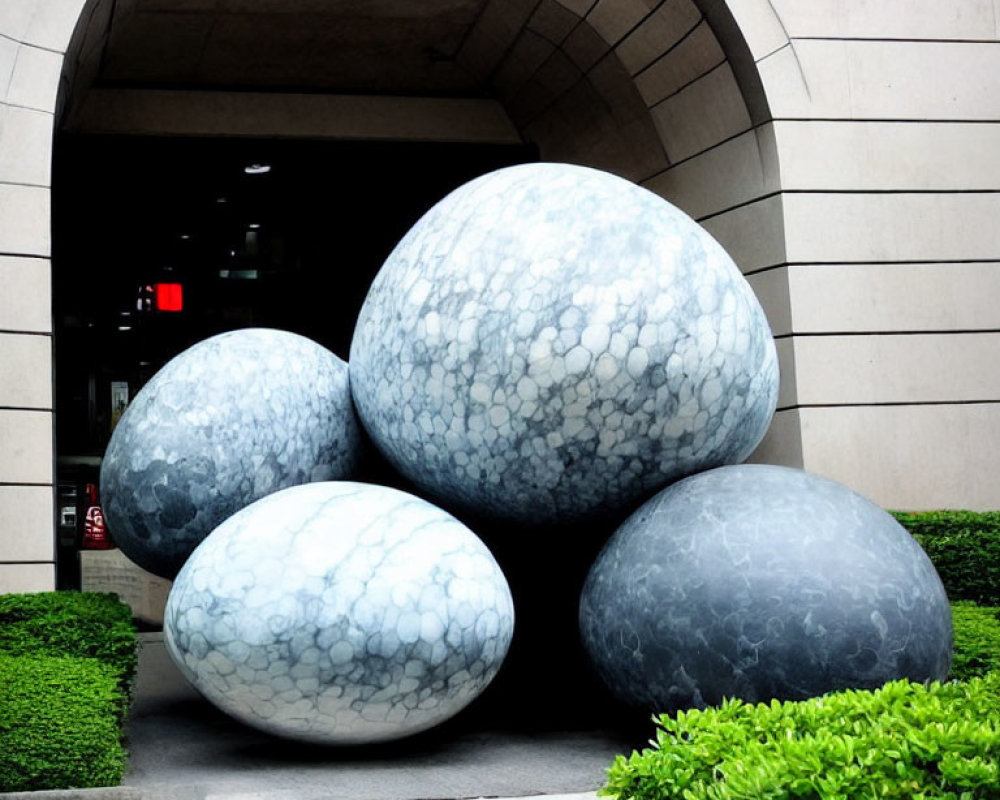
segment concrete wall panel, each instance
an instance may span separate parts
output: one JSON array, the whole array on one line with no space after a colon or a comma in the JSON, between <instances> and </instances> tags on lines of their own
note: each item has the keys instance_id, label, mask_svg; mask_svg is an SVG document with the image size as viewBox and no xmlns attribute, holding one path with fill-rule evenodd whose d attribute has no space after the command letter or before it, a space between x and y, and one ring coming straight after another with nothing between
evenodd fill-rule
<instances>
[{"instance_id":1,"label":"concrete wall panel","mask_svg":"<svg viewBox=\"0 0 1000 800\"><path fill-rule=\"evenodd\" d=\"M872 404L896 403L900 404L991 401L1000 395L1000 371L994 368L1000 348L1000 333L966 333L962 334L927 334L824 336L795 336L795 378L797 402L803 405Z\"/></svg>"},{"instance_id":2,"label":"concrete wall panel","mask_svg":"<svg viewBox=\"0 0 1000 800\"><path fill-rule=\"evenodd\" d=\"M782 196L778 194L702 220L703 227L717 239L744 273L779 265L786 261L783 237L783 219Z\"/></svg>"},{"instance_id":3,"label":"concrete wall panel","mask_svg":"<svg viewBox=\"0 0 1000 800\"><path fill-rule=\"evenodd\" d=\"M577 15L582 18L595 6L598 0L556 0L562 5Z\"/></svg>"},{"instance_id":4,"label":"concrete wall panel","mask_svg":"<svg viewBox=\"0 0 1000 800\"><path fill-rule=\"evenodd\" d=\"M55 564L8 564L0 563L0 594L6 594L51 591L55 588Z\"/></svg>"},{"instance_id":5,"label":"concrete wall panel","mask_svg":"<svg viewBox=\"0 0 1000 800\"><path fill-rule=\"evenodd\" d=\"M47 188L5 184L0 183L0 254L10 254L48 256L50 252L50 194Z\"/></svg>"},{"instance_id":6,"label":"concrete wall panel","mask_svg":"<svg viewBox=\"0 0 1000 800\"><path fill-rule=\"evenodd\" d=\"M20 46L17 41L0 35L0 102L6 102L17 59L18 51Z\"/></svg>"},{"instance_id":7,"label":"concrete wall panel","mask_svg":"<svg viewBox=\"0 0 1000 800\"><path fill-rule=\"evenodd\" d=\"M539 35L555 45L561 44L580 21L580 16L570 10L555 0L541 0L528 20L526 26L526 30Z\"/></svg>"},{"instance_id":8,"label":"concrete wall panel","mask_svg":"<svg viewBox=\"0 0 1000 800\"><path fill-rule=\"evenodd\" d=\"M898 193L862 194L793 193L783 195L788 261L806 263L995 260L1000 252L1000 193Z\"/></svg>"},{"instance_id":9,"label":"concrete wall panel","mask_svg":"<svg viewBox=\"0 0 1000 800\"><path fill-rule=\"evenodd\" d=\"M770 135L769 125L764 128L749 131L663 172L643 183L645 187L666 198L692 216L698 218L717 213L755 200L766 194L772 194L780 188L776 165L771 158L763 159L774 150L763 143Z\"/></svg>"},{"instance_id":10,"label":"concrete wall panel","mask_svg":"<svg viewBox=\"0 0 1000 800\"><path fill-rule=\"evenodd\" d=\"M708 23L704 21L698 25L674 47L635 76L635 83L647 105L652 106L680 90L688 84L722 64L725 60L725 56Z\"/></svg>"},{"instance_id":11,"label":"concrete wall panel","mask_svg":"<svg viewBox=\"0 0 1000 800\"><path fill-rule=\"evenodd\" d=\"M567 38L561 47L581 71L586 72L609 52L609 46L604 40L589 24L584 23L577 26Z\"/></svg>"},{"instance_id":12,"label":"concrete wall panel","mask_svg":"<svg viewBox=\"0 0 1000 800\"><path fill-rule=\"evenodd\" d=\"M1000 262L927 264L848 264L816 266L793 266L788 268L788 285L792 303L793 329L800 333L892 332L913 331L1000 330Z\"/></svg>"},{"instance_id":13,"label":"concrete wall panel","mask_svg":"<svg viewBox=\"0 0 1000 800\"><path fill-rule=\"evenodd\" d=\"M489 99L409 98L358 95L276 94L249 92L192 92L188 91L92 90L70 127L80 133L179 135L294 136L321 138L516 143L522 139L500 103Z\"/></svg>"},{"instance_id":14,"label":"concrete wall panel","mask_svg":"<svg viewBox=\"0 0 1000 800\"><path fill-rule=\"evenodd\" d=\"M882 0L771 0L790 38L811 37L857 39L979 40L992 41L1000 39L1000 21L995 0L906 0L902 2L888 2Z\"/></svg>"},{"instance_id":15,"label":"concrete wall panel","mask_svg":"<svg viewBox=\"0 0 1000 800\"><path fill-rule=\"evenodd\" d=\"M50 262L46 259L5 257L0 255L0 286L4 287L0 295L0 330L47 333L52 331Z\"/></svg>"},{"instance_id":16,"label":"concrete wall panel","mask_svg":"<svg viewBox=\"0 0 1000 800\"><path fill-rule=\"evenodd\" d=\"M47 186L51 184L53 114L7 105L1 105L0 110L0 182Z\"/></svg>"},{"instance_id":17,"label":"concrete wall panel","mask_svg":"<svg viewBox=\"0 0 1000 800\"><path fill-rule=\"evenodd\" d=\"M798 384L796 364L798 356L796 349L797 341L792 338L782 338L775 341L778 359L780 380L777 404L778 409L787 410L797 406L799 402L797 391Z\"/></svg>"},{"instance_id":18,"label":"concrete wall panel","mask_svg":"<svg viewBox=\"0 0 1000 800\"><path fill-rule=\"evenodd\" d=\"M658 4L658 0L599 0L586 17L587 22L594 28L609 45L615 45L635 28Z\"/></svg>"},{"instance_id":19,"label":"concrete wall panel","mask_svg":"<svg viewBox=\"0 0 1000 800\"><path fill-rule=\"evenodd\" d=\"M63 60L62 54L27 45L19 45L17 55L6 96L6 103L51 113L55 108Z\"/></svg>"},{"instance_id":20,"label":"concrete wall panel","mask_svg":"<svg viewBox=\"0 0 1000 800\"><path fill-rule=\"evenodd\" d=\"M998 507L996 475L1000 472L1000 449L996 445L995 431L1000 430L1000 403L975 404L800 408L804 468L847 484L887 509L914 510L957 508L992 510Z\"/></svg>"},{"instance_id":21,"label":"concrete wall panel","mask_svg":"<svg viewBox=\"0 0 1000 800\"><path fill-rule=\"evenodd\" d=\"M0 484L51 484L53 480L52 413L47 411L39 411L0 409Z\"/></svg>"},{"instance_id":22,"label":"concrete wall panel","mask_svg":"<svg viewBox=\"0 0 1000 800\"><path fill-rule=\"evenodd\" d=\"M770 0L706 0L702 0L704 5L724 5L726 10L732 17L754 60L759 60L787 45L789 40L783 23Z\"/></svg>"},{"instance_id":23,"label":"concrete wall panel","mask_svg":"<svg viewBox=\"0 0 1000 800\"><path fill-rule=\"evenodd\" d=\"M688 158L751 128L750 117L731 68L725 63L652 108L653 119L659 131L669 158L673 163Z\"/></svg>"},{"instance_id":24,"label":"concrete wall panel","mask_svg":"<svg viewBox=\"0 0 1000 800\"><path fill-rule=\"evenodd\" d=\"M512 98L551 55L555 49L555 45L541 36L524 29L496 71L493 83L502 98Z\"/></svg>"},{"instance_id":25,"label":"concrete wall panel","mask_svg":"<svg viewBox=\"0 0 1000 800\"><path fill-rule=\"evenodd\" d=\"M53 492L50 487L30 486L0 486L0 558L5 562L41 562L54 560L54 515Z\"/></svg>"},{"instance_id":26,"label":"concrete wall panel","mask_svg":"<svg viewBox=\"0 0 1000 800\"><path fill-rule=\"evenodd\" d=\"M791 316L791 308L789 288L789 269L784 267L767 270L748 276L747 280L761 304L769 323L774 336L784 336L790 333L792 329Z\"/></svg>"},{"instance_id":27,"label":"concrete wall panel","mask_svg":"<svg viewBox=\"0 0 1000 800\"><path fill-rule=\"evenodd\" d=\"M776 411L769 428L762 442L748 460L751 463L776 464L800 468L803 466L803 458L801 436L801 422L799 409Z\"/></svg>"},{"instance_id":28,"label":"concrete wall panel","mask_svg":"<svg viewBox=\"0 0 1000 800\"><path fill-rule=\"evenodd\" d=\"M1000 120L1000 94L987 76L1000 75L1000 43L875 41L800 39L794 41L793 57L801 69L805 81L797 80L785 49L766 57L760 64L761 76L769 89L768 98L774 118L820 119L921 120Z\"/></svg>"},{"instance_id":29,"label":"concrete wall panel","mask_svg":"<svg viewBox=\"0 0 1000 800\"><path fill-rule=\"evenodd\" d=\"M457 56L458 63L473 74L482 78L489 76L496 68L518 36L520 32L537 5L537 0L490 0L467 36Z\"/></svg>"},{"instance_id":30,"label":"concrete wall panel","mask_svg":"<svg viewBox=\"0 0 1000 800\"><path fill-rule=\"evenodd\" d=\"M673 47L696 26L701 18L701 13L691 0L666 0L616 47L616 53L627 70L634 75L668 52Z\"/></svg>"},{"instance_id":31,"label":"concrete wall panel","mask_svg":"<svg viewBox=\"0 0 1000 800\"><path fill-rule=\"evenodd\" d=\"M781 155L782 186L787 190L901 191L906 190L991 190L1000 185L1000 123L882 122L808 121L778 121L772 125Z\"/></svg>"},{"instance_id":32,"label":"concrete wall panel","mask_svg":"<svg viewBox=\"0 0 1000 800\"><path fill-rule=\"evenodd\" d=\"M556 49L515 96L507 103L507 108L514 123L521 128L525 127L548 109L583 78L583 72L560 50Z\"/></svg>"},{"instance_id":33,"label":"concrete wall panel","mask_svg":"<svg viewBox=\"0 0 1000 800\"><path fill-rule=\"evenodd\" d=\"M0 333L0 375L5 376L0 382L0 407L42 409L51 410L53 406L51 357L52 351L51 338L46 335L11 333Z\"/></svg>"}]
</instances>

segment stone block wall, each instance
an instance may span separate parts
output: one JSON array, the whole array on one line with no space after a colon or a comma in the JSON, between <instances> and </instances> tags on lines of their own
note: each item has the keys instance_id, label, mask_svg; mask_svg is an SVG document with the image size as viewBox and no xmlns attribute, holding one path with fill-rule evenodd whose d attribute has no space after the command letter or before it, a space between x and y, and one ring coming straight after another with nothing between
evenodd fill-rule
<instances>
[{"instance_id":1,"label":"stone block wall","mask_svg":"<svg viewBox=\"0 0 1000 800\"><path fill-rule=\"evenodd\" d=\"M1000 192L1000 2L996 0L573 0L488 0L465 39L457 61L500 101L481 110L487 137L518 135L539 145L543 159L582 163L616 172L659 193L693 215L728 248L763 302L778 341L783 376L779 411L755 460L799 466L845 482L885 506L899 508L999 508L1000 383L994 373L1000 350ZM0 592L50 588L54 584L52 322L49 260L52 132L71 84L87 85L96 72L111 17L110 0L2 0L0 21ZM380 117L379 100L351 100L368 120ZM172 98L194 116L198 98Z\"/></svg>"}]
</instances>

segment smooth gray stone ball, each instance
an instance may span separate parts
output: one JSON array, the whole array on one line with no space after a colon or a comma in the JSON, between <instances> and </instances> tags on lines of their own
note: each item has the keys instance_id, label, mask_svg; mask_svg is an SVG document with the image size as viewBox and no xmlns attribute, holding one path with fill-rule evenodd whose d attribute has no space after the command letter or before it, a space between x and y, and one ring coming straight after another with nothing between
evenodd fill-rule
<instances>
[{"instance_id":1,"label":"smooth gray stone ball","mask_svg":"<svg viewBox=\"0 0 1000 800\"><path fill-rule=\"evenodd\" d=\"M417 486L443 502L478 514L529 523L572 522L591 515L625 512L661 486L693 472L746 459L763 437L775 408L778 384L777 358L769 326L754 293L722 248L689 217L652 193L618 177L585 167L544 163L511 167L482 176L451 193L418 221L395 248L376 277L360 313L351 347L352 389L361 420L385 456Z\"/></svg>"},{"instance_id":2,"label":"smooth gray stone ball","mask_svg":"<svg viewBox=\"0 0 1000 800\"><path fill-rule=\"evenodd\" d=\"M875 688L892 679L943 680L949 672L952 648L951 614L945 591L932 563L914 539L885 511L838 483L797 470L777 466L749 465L718 468L683 480L662 491L633 514L610 539L588 574L580 602L580 625L583 642L601 678L623 702L658 712L717 704L731 696L751 702L805 698L844 688Z\"/></svg>"},{"instance_id":3,"label":"smooth gray stone ball","mask_svg":"<svg viewBox=\"0 0 1000 800\"><path fill-rule=\"evenodd\" d=\"M498 671L512 637L514 617L510 592L503 574L487 548L470 530L436 506L397 490L359 483L333 482L294 487L263 498L223 523L198 547L176 579L167 602L164 627L168 651L187 678L214 704L240 721L273 734L323 744L369 743L398 738L430 728L457 713L483 690Z\"/></svg>"},{"instance_id":4,"label":"smooth gray stone ball","mask_svg":"<svg viewBox=\"0 0 1000 800\"><path fill-rule=\"evenodd\" d=\"M158 575L172 579L196 545L227 517L254 501L277 490L302 483L351 477L361 454L361 430L352 406L346 362L306 337L273 329L245 329L214 336L189 348L167 363L139 392L116 426L102 462L100 481L103 508L114 540L126 555L142 567Z\"/></svg>"}]
</instances>

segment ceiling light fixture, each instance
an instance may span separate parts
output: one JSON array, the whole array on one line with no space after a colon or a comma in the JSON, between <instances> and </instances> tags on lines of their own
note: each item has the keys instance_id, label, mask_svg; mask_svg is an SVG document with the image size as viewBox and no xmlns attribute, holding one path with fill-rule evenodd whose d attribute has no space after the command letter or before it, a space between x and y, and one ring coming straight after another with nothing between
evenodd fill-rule
<instances>
[{"instance_id":1,"label":"ceiling light fixture","mask_svg":"<svg viewBox=\"0 0 1000 800\"><path fill-rule=\"evenodd\" d=\"M256 175L265 174L271 171L271 165L262 163L253 163L244 167L244 173L248 175Z\"/></svg>"}]
</instances>

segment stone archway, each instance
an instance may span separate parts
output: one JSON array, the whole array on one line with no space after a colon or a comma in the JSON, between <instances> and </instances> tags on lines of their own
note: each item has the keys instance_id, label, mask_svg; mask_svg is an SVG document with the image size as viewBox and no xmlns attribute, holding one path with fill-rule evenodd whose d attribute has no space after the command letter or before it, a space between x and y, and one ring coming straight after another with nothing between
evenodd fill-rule
<instances>
[{"instance_id":1,"label":"stone archway","mask_svg":"<svg viewBox=\"0 0 1000 800\"><path fill-rule=\"evenodd\" d=\"M394 123L389 107L417 103L426 130L403 135L449 138L457 120L473 123L471 136L513 136L537 143L543 159L578 162L616 172L666 197L698 219L727 246L759 294L778 330L788 308L781 273L770 269L781 262L783 239L776 148L769 126L768 104L754 62L762 32L773 38L775 18L768 3L741 4L744 20L735 18L725 3L684 0L532 0L442 0L441 8L458 8L466 22L460 36L429 35L456 45L446 52L426 47L427 75L441 62L466 80L462 87L408 85L396 92L378 69L368 68L360 96L333 93L329 85L296 87L323 106L312 119L317 126L333 124L333 136L358 135L344 130L344 120L369 120L381 132ZM18 1L0 16L0 64L10 64L0 139L0 268L23 302L0 307L6 346L0 370L17 378L0 406L4 466L0 467L0 515L23 515L10 563L0 566L0 589L43 588L52 584L53 394L50 376L51 351L49 194L52 132L56 126L93 123L124 126L170 124L218 125L218 103L247 100L246 86L219 86L224 67L202 86L197 74L179 91L176 76L155 74L162 52L133 52L130 60L114 50L116 40L134 46L153 30L164 47L192 45L192 20L225 4L83 0ZM93 81L118 63L147 70L145 81ZM796 428L785 425L776 452L797 460ZM256 90L289 102L289 86L269 86L258 73ZM243 17L228 45L235 46L252 33ZM335 77L351 72L351 64L325 65ZM287 12L288 4L261 0L261 8ZM304 1L304 14L324 5ZM381 8L391 18L391 2Z\"/></svg>"}]
</instances>

